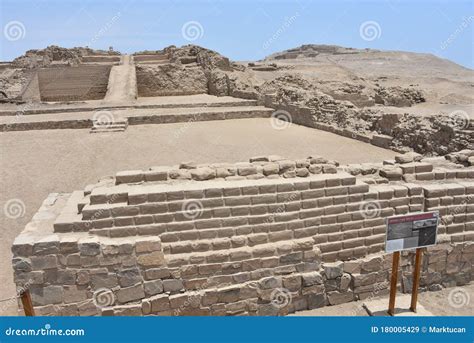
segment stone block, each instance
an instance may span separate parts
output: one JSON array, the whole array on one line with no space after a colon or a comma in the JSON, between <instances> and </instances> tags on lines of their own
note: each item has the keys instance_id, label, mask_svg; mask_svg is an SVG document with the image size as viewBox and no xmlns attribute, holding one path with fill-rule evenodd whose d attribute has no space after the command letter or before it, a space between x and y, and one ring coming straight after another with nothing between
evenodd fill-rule
<instances>
[{"instance_id":1,"label":"stone block","mask_svg":"<svg viewBox=\"0 0 474 343\"><path fill-rule=\"evenodd\" d=\"M33 270L40 270L57 268L58 266L58 261L56 256L54 255L48 255L46 256L32 256L31 259L31 266Z\"/></svg>"},{"instance_id":2,"label":"stone block","mask_svg":"<svg viewBox=\"0 0 474 343\"><path fill-rule=\"evenodd\" d=\"M178 292L185 288L184 287L182 280L178 279L165 279L167 280L163 280L163 286L164 292Z\"/></svg>"},{"instance_id":3,"label":"stone block","mask_svg":"<svg viewBox=\"0 0 474 343\"><path fill-rule=\"evenodd\" d=\"M35 243L33 249L33 253L37 255L42 255L55 254L59 253L59 237L56 235L48 235Z\"/></svg>"},{"instance_id":4,"label":"stone block","mask_svg":"<svg viewBox=\"0 0 474 343\"><path fill-rule=\"evenodd\" d=\"M125 303L142 299L145 297L145 294L142 283L137 285L125 288L120 288L117 292L117 299L119 303Z\"/></svg>"},{"instance_id":5,"label":"stone block","mask_svg":"<svg viewBox=\"0 0 474 343\"><path fill-rule=\"evenodd\" d=\"M352 291L343 292L333 291L327 293L328 299L328 301L330 305L336 305L349 302L354 300L354 295Z\"/></svg>"},{"instance_id":6,"label":"stone block","mask_svg":"<svg viewBox=\"0 0 474 343\"><path fill-rule=\"evenodd\" d=\"M33 305L38 306L63 303L64 298L64 291L62 286L46 286L41 288L31 287L30 289Z\"/></svg>"},{"instance_id":7,"label":"stone block","mask_svg":"<svg viewBox=\"0 0 474 343\"><path fill-rule=\"evenodd\" d=\"M169 296L165 294L161 294L152 297L148 300L151 302L151 310L153 313L170 309L170 307Z\"/></svg>"},{"instance_id":8,"label":"stone block","mask_svg":"<svg viewBox=\"0 0 474 343\"><path fill-rule=\"evenodd\" d=\"M144 237L140 238L137 238L135 245L135 249L136 253L143 253L148 252L161 251L161 240L157 237Z\"/></svg>"},{"instance_id":9,"label":"stone block","mask_svg":"<svg viewBox=\"0 0 474 343\"><path fill-rule=\"evenodd\" d=\"M146 254L138 255L137 260L138 264L144 267L156 267L164 265L165 262L163 253L160 251L156 251Z\"/></svg>"},{"instance_id":10,"label":"stone block","mask_svg":"<svg viewBox=\"0 0 474 343\"><path fill-rule=\"evenodd\" d=\"M207 167L201 167L203 168L192 169L191 171L191 175L192 179L199 181L214 179L216 175L216 171L214 169Z\"/></svg>"},{"instance_id":11,"label":"stone block","mask_svg":"<svg viewBox=\"0 0 474 343\"><path fill-rule=\"evenodd\" d=\"M72 285L70 286L65 286L64 289L64 303L68 304L71 303L75 303L85 301L87 298L86 290L76 288L78 287L73 285Z\"/></svg>"},{"instance_id":12,"label":"stone block","mask_svg":"<svg viewBox=\"0 0 474 343\"><path fill-rule=\"evenodd\" d=\"M381 147L387 149L389 149L391 145L393 138L393 137L386 135L378 134L374 134L370 143L376 146Z\"/></svg>"},{"instance_id":13,"label":"stone block","mask_svg":"<svg viewBox=\"0 0 474 343\"><path fill-rule=\"evenodd\" d=\"M143 174L145 181L149 182L160 181L166 181L168 178L168 172L166 171L155 170L151 170L149 171L145 171Z\"/></svg>"},{"instance_id":14,"label":"stone block","mask_svg":"<svg viewBox=\"0 0 474 343\"><path fill-rule=\"evenodd\" d=\"M282 282L281 278L272 277L268 277L259 281L259 287L262 289L273 289L282 287Z\"/></svg>"},{"instance_id":15,"label":"stone block","mask_svg":"<svg viewBox=\"0 0 474 343\"><path fill-rule=\"evenodd\" d=\"M325 174L335 174L337 173L337 169L335 165L329 164L323 164L322 166L324 175Z\"/></svg>"},{"instance_id":16,"label":"stone block","mask_svg":"<svg viewBox=\"0 0 474 343\"><path fill-rule=\"evenodd\" d=\"M132 170L128 171L122 171L117 173L116 176L116 184L127 183L135 183L143 181L144 177L143 176L143 172L140 170Z\"/></svg>"},{"instance_id":17,"label":"stone block","mask_svg":"<svg viewBox=\"0 0 474 343\"><path fill-rule=\"evenodd\" d=\"M343 264L342 260L337 262L329 263L323 263L323 269L327 279L335 279L338 277L342 276L343 272Z\"/></svg>"},{"instance_id":18,"label":"stone block","mask_svg":"<svg viewBox=\"0 0 474 343\"><path fill-rule=\"evenodd\" d=\"M100 246L99 241L95 238L84 238L86 239L81 239L79 242L79 251L81 256L95 256L99 254L100 254Z\"/></svg>"},{"instance_id":19,"label":"stone block","mask_svg":"<svg viewBox=\"0 0 474 343\"><path fill-rule=\"evenodd\" d=\"M306 296L309 310L319 308L326 306L327 301L325 293L321 293L317 294L309 294Z\"/></svg>"},{"instance_id":20,"label":"stone block","mask_svg":"<svg viewBox=\"0 0 474 343\"><path fill-rule=\"evenodd\" d=\"M309 273L305 273L301 275L302 277L302 282L304 287L307 287L315 285L320 285L323 283L323 279L320 273L318 272L311 272Z\"/></svg>"}]
</instances>

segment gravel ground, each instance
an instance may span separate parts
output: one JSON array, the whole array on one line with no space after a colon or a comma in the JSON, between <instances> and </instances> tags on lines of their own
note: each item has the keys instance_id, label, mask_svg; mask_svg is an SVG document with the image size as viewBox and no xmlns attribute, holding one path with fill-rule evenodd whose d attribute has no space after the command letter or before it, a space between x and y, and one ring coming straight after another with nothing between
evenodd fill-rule
<instances>
[{"instance_id":1,"label":"gravel ground","mask_svg":"<svg viewBox=\"0 0 474 343\"><path fill-rule=\"evenodd\" d=\"M157 125L130 126L124 133L89 134L89 130L47 130L0 133L0 205L2 210L9 199L18 199L20 206L20 218L7 218L4 211L0 211L0 299L14 294L11 265L11 244L34 214L49 193L60 192L69 192L80 189L104 176L113 175L120 170L143 169L156 165L173 165L183 161L210 162L232 162L245 161L252 156L266 154L276 154L290 158L304 158L310 155L321 155L342 163L377 162L395 156L394 152L326 132L296 125L280 130L273 129L269 119L244 119L234 120ZM14 305L7 306L0 304L0 313L15 314Z\"/></svg>"}]
</instances>

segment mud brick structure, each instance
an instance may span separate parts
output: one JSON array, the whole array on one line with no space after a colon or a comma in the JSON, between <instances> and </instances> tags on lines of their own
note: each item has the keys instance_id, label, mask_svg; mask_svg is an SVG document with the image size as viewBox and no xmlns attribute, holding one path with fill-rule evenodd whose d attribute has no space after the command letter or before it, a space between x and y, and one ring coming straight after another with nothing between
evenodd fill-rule
<instances>
[{"instance_id":1,"label":"mud brick structure","mask_svg":"<svg viewBox=\"0 0 474 343\"><path fill-rule=\"evenodd\" d=\"M30 288L36 312L43 315L280 315L382 295L388 290L391 255L384 254L385 218L397 214L421 211L439 211L441 219L437 246L428 248L424 256L421 283L423 289L462 285L472 281L474 254L474 181L471 168L459 169L458 173L445 171L443 180L416 181L421 173L435 173L432 163L411 161L413 157L380 168L391 168L392 172L379 173L378 181L369 184L351 168L316 156L294 161L275 156L261 156L244 163L198 165L190 161L174 167L153 167L149 170L120 172L72 194L50 194L32 220L13 243L15 283ZM403 291L411 291L412 252L403 252L401 264L402 277L400 286Z\"/></svg>"},{"instance_id":2,"label":"mud brick structure","mask_svg":"<svg viewBox=\"0 0 474 343\"><path fill-rule=\"evenodd\" d=\"M39 69L38 74L40 92L42 101L73 101L95 99L103 99L106 93L111 65L99 66L86 66L82 65L75 67L49 68Z\"/></svg>"}]
</instances>

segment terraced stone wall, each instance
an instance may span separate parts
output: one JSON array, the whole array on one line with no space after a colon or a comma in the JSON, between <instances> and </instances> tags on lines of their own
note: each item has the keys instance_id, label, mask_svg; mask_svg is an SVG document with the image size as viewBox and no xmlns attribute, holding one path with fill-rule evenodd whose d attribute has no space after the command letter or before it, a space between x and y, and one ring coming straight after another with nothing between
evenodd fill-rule
<instances>
[{"instance_id":1,"label":"terraced stone wall","mask_svg":"<svg viewBox=\"0 0 474 343\"><path fill-rule=\"evenodd\" d=\"M423 183L390 183L382 185L369 185L342 171L329 174L311 174L306 177L287 177L251 179L166 180L158 181L116 179L106 180L71 194L53 194L47 199L38 213L13 243L13 266L17 285L31 290L35 307L39 314L59 315L278 315L381 295L387 292L392 257L383 253L385 232L384 218L394 215L425 210L439 210L441 217L437 246L425 252L421 286L423 290L466 284L472 279L472 265L474 258L474 181L458 180L445 184ZM412 252L405 252L401 264L401 290L409 291L413 257Z\"/></svg>"}]
</instances>

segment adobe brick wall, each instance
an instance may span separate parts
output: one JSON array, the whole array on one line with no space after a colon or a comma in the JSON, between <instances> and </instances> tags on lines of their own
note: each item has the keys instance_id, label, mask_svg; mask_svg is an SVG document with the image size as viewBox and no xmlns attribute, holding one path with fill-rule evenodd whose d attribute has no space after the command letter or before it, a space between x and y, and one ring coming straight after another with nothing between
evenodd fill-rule
<instances>
[{"instance_id":1,"label":"adobe brick wall","mask_svg":"<svg viewBox=\"0 0 474 343\"><path fill-rule=\"evenodd\" d=\"M106 94L111 65L81 65L74 67L43 68L38 70L38 74L40 93L42 101L67 101L96 100L103 99Z\"/></svg>"},{"instance_id":2,"label":"adobe brick wall","mask_svg":"<svg viewBox=\"0 0 474 343\"><path fill-rule=\"evenodd\" d=\"M370 185L341 170L325 175L322 168L313 168L314 173L301 177L278 172L277 177L249 178L175 179L146 180L143 176L120 174L113 180L105 179L80 191L65 195L50 195L37 214L15 241L12 249L16 284L31 289L36 312L47 315L277 315L381 295L387 292L391 256L383 253L385 232L384 218L392 215L427 210L439 210L441 217L437 246L429 248L424 258L421 287L426 290L465 284L472 280L472 266L474 259L474 183L472 179L453 180L448 183L409 183L401 181ZM413 257L410 251L402 254L400 288L409 291ZM197 171L200 167L187 162L182 169ZM271 163L267 160L249 163ZM296 161L290 169L296 170Z\"/></svg>"}]
</instances>

